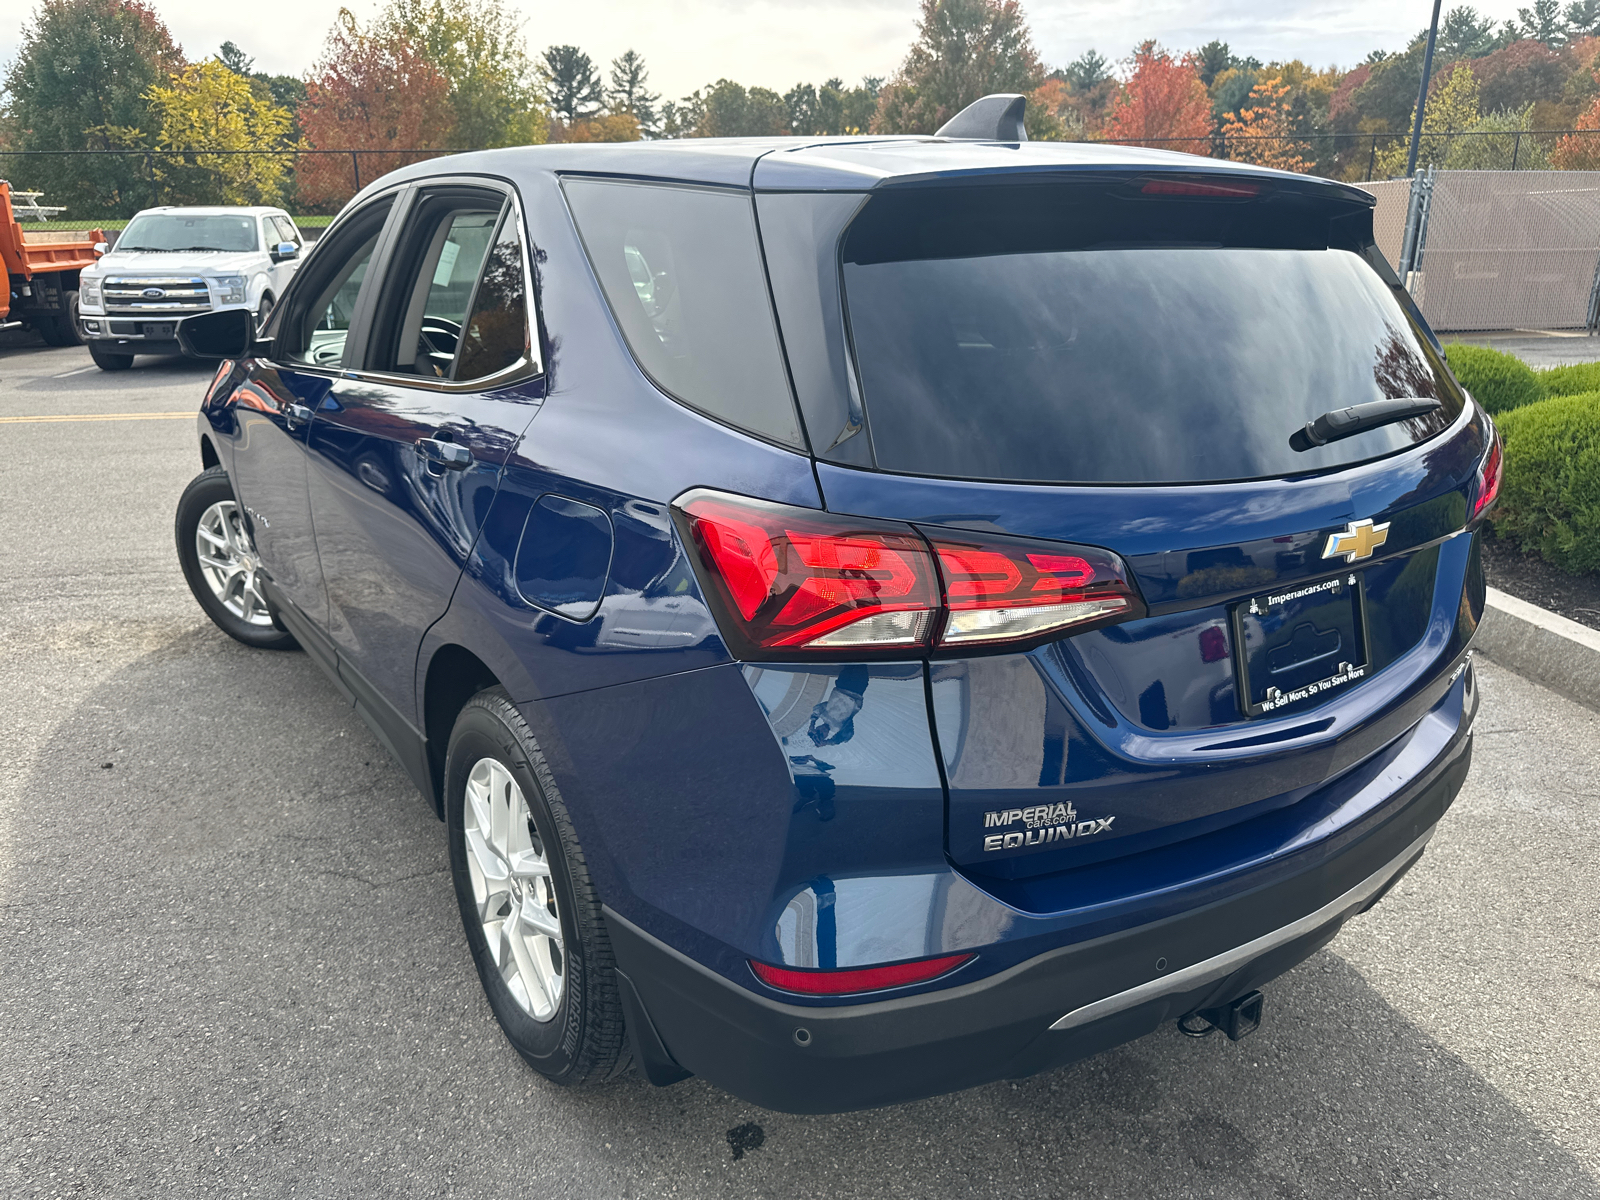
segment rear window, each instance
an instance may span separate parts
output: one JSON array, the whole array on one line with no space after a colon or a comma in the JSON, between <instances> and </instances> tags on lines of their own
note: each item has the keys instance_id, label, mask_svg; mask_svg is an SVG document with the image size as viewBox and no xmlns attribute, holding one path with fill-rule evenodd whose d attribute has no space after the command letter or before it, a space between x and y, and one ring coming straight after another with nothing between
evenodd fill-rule
<instances>
[{"instance_id":1,"label":"rear window","mask_svg":"<svg viewBox=\"0 0 1600 1200\"><path fill-rule=\"evenodd\" d=\"M846 237L843 272L849 319L877 465L885 470L968 478L1069 482L1180 483L1273 477L1341 466L1398 451L1445 429L1460 411L1462 399L1388 285L1355 251L1329 247L1333 218L1291 199L1201 202L1123 198L1115 191L1040 187L936 204L928 194L908 202L874 200ZM1436 398L1444 406L1435 412L1304 452L1291 449L1289 435L1328 410L1403 395Z\"/></svg>"},{"instance_id":2,"label":"rear window","mask_svg":"<svg viewBox=\"0 0 1600 1200\"><path fill-rule=\"evenodd\" d=\"M563 185L584 246L610 306L638 363L659 387L682 402L720 420L789 446L804 446L773 320L749 194L731 191L568 178Z\"/></svg>"}]
</instances>

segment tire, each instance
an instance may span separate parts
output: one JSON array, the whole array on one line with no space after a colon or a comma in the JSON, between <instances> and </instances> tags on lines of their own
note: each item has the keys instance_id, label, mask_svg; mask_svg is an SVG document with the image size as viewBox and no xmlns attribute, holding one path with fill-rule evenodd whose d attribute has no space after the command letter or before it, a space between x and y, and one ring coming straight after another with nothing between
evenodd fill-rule
<instances>
[{"instance_id":1,"label":"tire","mask_svg":"<svg viewBox=\"0 0 1600 1200\"><path fill-rule=\"evenodd\" d=\"M89 347L91 356L96 366L105 371L121 371L131 368L134 358L133 354L117 354L102 350L96 343L90 342Z\"/></svg>"},{"instance_id":2,"label":"tire","mask_svg":"<svg viewBox=\"0 0 1600 1200\"><path fill-rule=\"evenodd\" d=\"M217 627L237 641L256 648L290 650L298 648L298 643L278 622L275 612L257 588L255 576L260 566L225 469L216 465L192 479L178 503L175 524L177 551L183 573L196 600Z\"/></svg>"},{"instance_id":3,"label":"tire","mask_svg":"<svg viewBox=\"0 0 1600 1200\"><path fill-rule=\"evenodd\" d=\"M258 334L264 331L273 311L275 303L273 296L269 293L264 295L258 307L256 315L257 330Z\"/></svg>"},{"instance_id":4,"label":"tire","mask_svg":"<svg viewBox=\"0 0 1600 1200\"><path fill-rule=\"evenodd\" d=\"M456 720L446 757L444 790L451 865L467 941L491 1010L508 1040L530 1067L563 1087L596 1084L618 1076L631 1064L616 986L613 957L598 898L568 814L539 748L506 692L497 686L472 697ZM508 911L532 916L535 923L501 919ZM515 873L502 869L509 859L521 864ZM559 945L543 930L559 929Z\"/></svg>"},{"instance_id":5,"label":"tire","mask_svg":"<svg viewBox=\"0 0 1600 1200\"><path fill-rule=\"evenodd\" d=\"M62 293L62 312L58 315L39 317L35 323L36 330L47 344L54 347L81 345L83 341L78 323L79 313L79 293L75 288Z\"/></svg>"}]
</instances>

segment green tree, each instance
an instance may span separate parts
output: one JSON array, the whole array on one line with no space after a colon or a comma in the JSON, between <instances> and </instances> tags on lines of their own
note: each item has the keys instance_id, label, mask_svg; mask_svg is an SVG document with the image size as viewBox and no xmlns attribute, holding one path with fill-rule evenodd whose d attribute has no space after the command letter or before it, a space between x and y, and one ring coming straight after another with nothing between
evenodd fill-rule
<instances>
[{"instance_id":1,"label":"green tree","mask_svg":"<svg viewBox=\"0 0 1600 1200\"><path fill-rule=\"evenodd\" d=\"M146 145L154 130L145 93L184 65L183 55L153 8L139 0L43 0L23 28L20 48L4 77L5 118L17 150L104 150ZM142 159L135 157L94 160L61 156L30 161L23 177L15 166L9 170L16 184L47 192L46 202L65 205L74 217L123 215L152 201Z\"/></svg>"},{"instance_id":2,"label":"green tree","mask_svg":"<svg viewBox=\"0 0 1600 1200\"><path fill-rule=\"evenodd\" d=\"M1479 83L1467 62L1457 62L1440 88L1430 90L1425 108L1417 164L1419 170L1429 165L1445 166L1453 144L1462 139L1450 136L1475 130L1480 118ZM1397 178L1404 173L1409 147L1407 139L1396 139L1376 155L1374 178Z\"/></svg>"},{"instance_id":3,"label":"green tree","mask_svg":"<svg viewBox=\"0 0 1600 1200\"><path fill-rule=\"evenodd\" d=\"M1110 61L1093 49L1089 49L1057 73L1073 92L1080 94L1090 92L1113 78ZM1228 48L1223 44L1224 53Z\"/></svg>"},{"instance_id":4,"label":"green tree","mask_svg":"<svg viewBox=\"0 0 1600 1200\"><path fill-rule=\"evenodd\" d=\"M931 134L959 111L988 93L1032 93L1043 81L1044 73L1018 0L922 0L917 38L895 78L883 89L873 124L874 132Z\"/></svg>"},{"instance_id":5,"label":"green tree","mask_svg":"<svg viewBox=\"0 0 1600 1200\"><path fill-rule=\"evenodd\" d=\"M1441 22L1435 52L1446 61L1464 58L1477 58L1492 52L1496 47L1493 20L1483 16L1471 5L1460 5L1448 11Z\"/></svg>"},{"instance_id":6,"label":"green tree","mask_svg":"<svg viewBox=\"0 0 1600 1200\"><path fill-rule=\"evenodd\" d=\"M1563 45L1568 37L1568 27L1562 16L1559 0L1534 0L1532 8L1519 8L1516 28L1520 36L1541 42L1553 48Z\"/></svg>"},{"instance_id":7,"label":"green tree","mask_svg":"<svg viewBox=\"0 0 1600 1200\"><path fill-rule=\"evenodd\" d=\"M757 87L747 89L732 80L722 79L699 90L683 101L683 111L693 119L686 131L693 137L744 137L781 135L788 132L788 110L783 97L768 89Z\"/></svg>"},{"instance_id":8,"label":"green tree","mask_svg":"<svg viewBox=\"0 0 1600 1200\"><path fill-rule=\"evenodd\" d=\"M1203 46L1196 52L1197 66L1201 81L1208 89L1212 88L1217 77L1237 64L1228 44L1215 39Z\"/></svg>"},{"instance_id":9,"label":"green tree","mask_svg":"<svg viewBox=\"0 0 1600 1200\"><path fill-rule=\"evenodd\" d=\"M165 199L181 203L278 204L290 164L289 155L269 152L293 149L289 136L292 113L257 94L249 79L217 59L191 65L172 77L169 85L152 87L148 94L152 115L158 123L156 148L182 153L161 156L156 167Z\"/></svg>"},{"instance_id":10,"label":"green tree","mask_svg":"<svg viewBox=\"0 0 1600 1200\"><path fill-rule=\"evenodd\" d=\"M249 56L233 41L223 41L216 58L232 72L248 80L258 96L295 114L306 98L306 84L300 78L288 75L273 75L253 70L255 60ZM297 117L291 127L291 140L298 140L299 131Z\"/></svg>"},{"instance_id":11,"label":"green tree","mask_svg":"<svg viewBox=\"0 0 1600 1200\"><path fill-rule=\"evenodd\" d=\"M1571 0L1564 12L1564 17L1573 39L1600 35L1600 0Z\"/></svg>"},{"instance_id":12,"label":"green tree","mask_svg":"<svg viewBox=\"0 0 1600 1200\"><path fill-rule=\"evenodd\" d=\"M574 45L555 45L543 51L542 62L548 103L553 114L567 124L572 124L597 114L604 100L602 84L590 57Z\"/></svg>"},{"instance_id":13,"label":"green tree","mask_svg":"<svg viewBox=\"0 0 1600 1200\"><path fill-rule=\"evenodd\" d=\"M379 41L401 39L414 46L448 80L456 147L468 149L542 143L546 138L547 116L539 97L536 75L517 19L501 0L392 0L373 28Z\"/></svg>"},{"instance_id":14,"label":"green tree","mask_svg":"<svg viewBox=\"0 0 1600 1200\"><path fill-rule=\"evenodd\" d=\"M643 57L629 48L620 56L612 60L610 70L610 87L605 101L612 113L633 115L642 133L648 136L655 136L657 124L656 106L660 100L660 95L647 89L648 72Z\"/></svg>"}]
</instances>

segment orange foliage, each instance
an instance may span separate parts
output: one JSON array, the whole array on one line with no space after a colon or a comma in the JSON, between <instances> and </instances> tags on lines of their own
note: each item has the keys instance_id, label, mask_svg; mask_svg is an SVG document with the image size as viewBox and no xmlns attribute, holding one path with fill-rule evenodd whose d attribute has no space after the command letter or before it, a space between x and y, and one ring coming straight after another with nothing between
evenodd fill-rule
<instances>
[{"instance_id":1,"label":"orange foliage","mask_svg":"<svg viewBox=\"0 0 1600 1200\"><path fill-rule=\"evenodd\" d=\"M1214 129L1210 98L1198 75L1197 60L1192 53L1176 59L1151 40L1140 45L1131 60L1132 72L1114 103L1103 131L1106 139L1206 154L1210 148L1202 142L1170 143L1165 139L1207 139Z\"/></svg>"},{"instance_id":2,"label":"orange foliage","mask_svg":"<svg viewBox=\"0 0 1600 1200\"><path fill-rule=\"evenodd\" d=\"M1257 83L1252 89L1246 103L1235 116L1229 116L1222 126L1229 159L1305 174L1310 168L1298 152L1303 148L1292 140L1292 130L1287 111L1290 88L1279 77Z\"/></svg>"},{"instance_id":3,"label":"orange foliage","mask_svg":"<svg viewBox=\"0 0 1600 1200\"><path fill-rule=\"evenodd\" d=\"M419 156L396 153L396 149L448 149L454 128L448 81L411 43L398 38L381 38L362 32L350 11L342 9L307 85L307 95L298 112L299 122L309 148L362 150L360 166L363 183L415 160ZM343 202L352 193L348 165L337 159L306 155L297 167L298 201L310 207Z\"/></svg>"},{"instance_id":4,"label":"orange foliage","mask_svg":"<svg viewBox=\"0 0 1600 1200\"><path fill-rule=\"evenodd\" d=\"M1600 170L1600 132L1590 134L1570 134L1558 140L1549 155L1550 164L1556 169L1567 170ZM1596 100L1575 122L1575 129L1600 131L1600 99ZM1599 72L1596 80L1600 81Z\"/></svg>"}]
</instances>

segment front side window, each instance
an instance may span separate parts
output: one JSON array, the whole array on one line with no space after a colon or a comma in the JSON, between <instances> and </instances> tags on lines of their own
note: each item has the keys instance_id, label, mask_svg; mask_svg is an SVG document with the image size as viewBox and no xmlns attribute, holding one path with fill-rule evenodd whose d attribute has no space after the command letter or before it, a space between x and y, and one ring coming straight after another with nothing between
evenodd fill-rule
<instances>
[{"instance_id":1,"label":"front side window","mask_svg":"<svg viewBox=\"0 0 1600 1200\"><path fill-rule=\"evenodd\" d=\"M307 267L296 279L278 331L279 355L288 362L320 367L338 367L343 363L347 344L376 246L392 202L387 198L354 215L330 235L331 240L312 256Z\"/></svg>"},{"instance_id":2,"label":"front side window","mask_svg":"<svg viewBox=\"0 0 1600 1200\"><path fill-rule=\"evenodd\" d=\"M566 194L591 264L632 353L653 382L673 397L715 418L787 445L803 446L772 314L748 192L573 178L564 182Z\"/></svg>"},{"instance_id":3,"label":"front side window","mask_svg":"<svg viewBox=\"0 0 1600 1200\"><path fill-rule=\"evenodd\" d=\"M169 213L142 214L131 220L118 240L117 252L252 252L260 249L255 218L248 215L189 215Z\"/></svg>"},{"instance_id":4,"label":"front side window","mask_svg":"<svg viewBox=\"0 0 1600 1200\"><path fill-rule=\"evenodd\" d=\"M1461 410L1462 398L1390 287L1351 249L1305 244L1252 218L1247 207L1215 207L1198 212L1139 198L1127 201L1068 189L1036 188L1024 193L888 204L846 234L843 271L850 326L877 464L887 470L952 477L1060 482L1179 483L1272 477L1340 467L1403 449L1442 432ZM1400 396L1438 400L1435 411L1304 452L1291 448L1290 436L1323 412Z\"/></svg>"}]
</instances>

